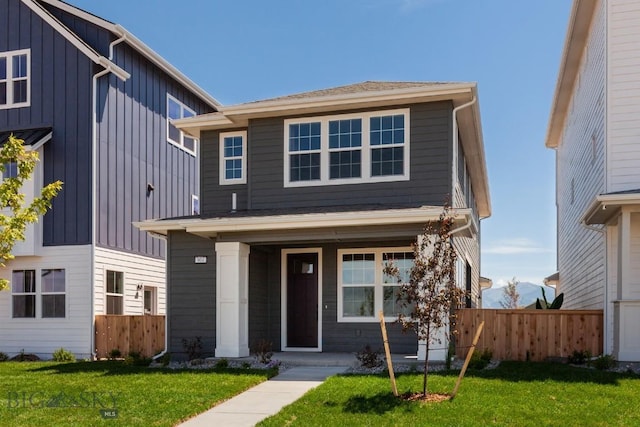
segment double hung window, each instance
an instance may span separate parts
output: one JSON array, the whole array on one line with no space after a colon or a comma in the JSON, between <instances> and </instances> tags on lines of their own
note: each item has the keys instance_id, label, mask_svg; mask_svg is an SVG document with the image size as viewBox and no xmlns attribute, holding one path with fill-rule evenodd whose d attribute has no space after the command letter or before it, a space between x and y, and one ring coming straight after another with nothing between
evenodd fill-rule
<instances>
[{"instance_id":1,"label":"double hung window","mask_svg":"<svg viewBox=\"0 0 640 427\"><path fill-rule=\"evenodd\" d=\"M30 50L27 49L0 53L0 109L13 108L29 106L30 102Z\"/></svg>"},{"instance_id":2,"label":"double hung window","mask_svg":"<svg viewBox=\"0 0 640 427\"><path fill-rule=\"evenodd\" d=\"M247 149L246 144L247 134L245 130L241 132L228 132L220 134L220 185L239 184L246 184L246 161L247 157L246 152Z\"/></svg>"}]
</instances>

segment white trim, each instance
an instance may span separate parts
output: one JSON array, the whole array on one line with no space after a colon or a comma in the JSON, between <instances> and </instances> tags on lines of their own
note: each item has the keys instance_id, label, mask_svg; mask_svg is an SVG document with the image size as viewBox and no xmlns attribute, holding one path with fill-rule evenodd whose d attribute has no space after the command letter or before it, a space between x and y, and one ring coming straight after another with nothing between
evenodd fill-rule
<instances>
[{"instance_id":1,"label":"white trim","mask_svg":"<svg viewBox=\"0 0 640 427\"><path fill-rule=\"evenodd\" d=\"M413 249L408 246L404 247L386 247L364 248L348 248L338 249L337 254L337 269L336 273L337 293L337 323L370 323L379 322L378 314L383 308L383 302L384 298L383 291L384 286L399 286L396 284L383 284L384 254L389 253L413 253ZM354 285L355 287L364 286L374 287L374 304L373 315L369 317L345 317L343 314L343 295L342 291L343 287L342 278L342 257L346 254L373 254L375 267L375 279L373 284ZM385 316L385 321L392 321L398 318L395 316Z\"/></svg>"},{"instance_id":2,"label":"white trim","mask_svg":"<svg viewBox=\"0 0 640 427\"><path fill-rule=\"evenodd\" d=\"M193 151L184 145L185 134L181 129L176 128L180 134L180 141L173 140L170 135L170 126L176 126L171 121L185 118L185 110L192 114L188 117L196 116L196 112L175 97L167 93L166 98L166 138L169 143L177 147L195 157L197 157L198 140L196 138L189 136L186 137L194 140L194 146ZM180 117L177 119L170 118L169 102L171 101L175 103L180 107Z\"/></svg>"},{"instance_id":3,"label":"white trim","mask_svg":"<svg viewBox=\"0 0 640 427\"><path fill-rule=\"evenodd\" d=\"M290 187L301 187L351 184L381 182L409 181L410 177L410 108L403 109L379 110L357 113L297 118L288 119L284 120L284 141L283 183L285 188ZM329 122L339 120L349 120L352 119L362 119L361 135L362 133L361 146L352 148L353 151L360 149L361 155L361 176L357 178L350 178L330 179L330 152L337 150L329 148ZM387 116L404 115L404 140L402 144L381 145L371 146L370 141L370 118L375 117ZM375 149L393 148L402 147L404 151L403 162L403 175L371 176L371 152ZM320 150L313 150L290 152L289 147L289 140L290 124L320 122ZM320 179L307 181L290 181L290 156L297 154L310 154L313 153L320 153Z\"/></svg>"},{"instance_id":4,"label":"white trim","mask_svg":"<svg viewBox=\"0 0 640 427\"><path fill-rule=\"evenodd\" d=\"M246 184L247 180L247 131L237 131L233 132L222 132L219 136L219 184L223 185ZM226 169L225 162L227 159L224 154L224 139L231 137L239 137L242 139L242 153L241 157L235 156L228 158L230 160L241 159L242 169L241 178L237 179L226 179Z\"/></svg>"},{"instance_id":5,"label":"white trim","mask_svg":"<svg viewBox=\"0 0 640 427\"><path fill-rule=\"evenodd\" d=\"M317 352L322 352L322 320L323 316L322 287L323 282L322 277L323 266L322 259L322 248L317 247L311 248L290 248L281 250L281 331L282 351ZM317 254L318 260L317 273L318 271L318 316L317 320L318 328L317 334L318 343L317 347L288 347L287 344L287 255L292 254L300 254L303 253L313 253Z\"/></svg>"},{"instance_id":6,"label":"white trim","mask_svg":"<svg viewBox=\"0 0 640 427\"><path fill-rule=\"evenodd\" d=\"M6 78L1 81L5 83L6 104L0 105L0 110L26 107L30 107L31 91L31 54L30 49L21 49L12 51L0 52L0 58L6 58ZM26 55L26 77L17 77L13 76L13 57ZM15 103L13 97L13 83L17 81L25 81L26 79L26 101Z\"/></svg>"}]
</instances>

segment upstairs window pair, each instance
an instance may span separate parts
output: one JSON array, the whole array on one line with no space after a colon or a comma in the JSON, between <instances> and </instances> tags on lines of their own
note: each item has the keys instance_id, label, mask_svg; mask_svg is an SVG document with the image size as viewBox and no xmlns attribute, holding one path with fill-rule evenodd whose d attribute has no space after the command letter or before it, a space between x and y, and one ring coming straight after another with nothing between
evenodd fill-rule
<instances>
[{"instance_id":1,"label":"upstairs window pair","mask_svg":"<svg viewBox=\"0 0 640 427\"><path fill-rule=\"evenodd\" d=\"M29 106L30 94L30 51L27 49L0 53L0 109L23 107Z\"/></svg>"}]
</instances>

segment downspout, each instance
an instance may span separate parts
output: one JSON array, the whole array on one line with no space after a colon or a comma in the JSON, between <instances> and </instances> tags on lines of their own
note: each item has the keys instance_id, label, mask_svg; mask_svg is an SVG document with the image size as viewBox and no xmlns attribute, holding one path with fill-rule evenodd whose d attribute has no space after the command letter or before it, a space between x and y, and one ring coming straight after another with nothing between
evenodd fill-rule
<instances>
[{"instance_id":1,"label":"downspout","mask_svg":"<svg viewBox=\"0 0 640 427\"><path fill-rule=\"evenodd\" d=\"M152 356L152 360L155 361L159 359L165 355L168 351L168 313L165 307L165 326L164 348L161 352L154 356ZM167 258L167 250L168 246L167 241L167 236L154 232L147 232L151 237L156 239L165 241L165 261ZM165 267L166 274L165 279L165 306L166 308L169 304L168 279L168 272Z\"/></svg>"},{"instance_id":2,"label":"downspout","mask_svg":"<svg viewBox=\"0 0 640 427\"><path fill-rule=\"evenodd\" d=\"M466 108L476 103L477 99L475 95L474 95L471 101L454 108L452 112L453 132L453 149L452 170L451 205L453 206L454 202L455 190L455 182L456 182L458 173L457 168L458 163L457 159L458 155L458 133L457 112L462 109Z\"/></svg>"},{"instance_id":3,"label":"downspout","mask_svg":"<svg viewBox=\"0 0 640 427\"><path fill-rule=\"evenodd\" d=\"M606 353L607 344L608 340L608 330L607 323L609 307L609 300L608 277L608 258L607 254L608 250L608 242L606 236L606 225L602 228L595 227L586 223L583 219L580 224L586 229L600 233L603 236L605 249L604 276L605 289L604 290L604 301L603 320L605 323L603 326L603 351Z\"/></svg>"},{"instance_id":4,"label":"downspout","mask_svg":"<svg viewBox=\"0 0 640 427\"><path fill-rule=\"evenodd\" d=\"M91 243L91 259L90 263L92 276L90 296L91 304L91 345L90 352L92 360L96 360L95 345L95 287L94 283L95 277L95 259L96 237L96 231L97 193L97 151L98 141L97 132L98 128L97 121L98 100L97 89L97 84L99 78L112 72L111 67L107 66L104 70L100 71L93 76L92 81L92 220ZM114 41L109 45L109 62L113 57L113 53L115 45L125 41L127 36L123 35Z\"/></svg>"}]
</instances>

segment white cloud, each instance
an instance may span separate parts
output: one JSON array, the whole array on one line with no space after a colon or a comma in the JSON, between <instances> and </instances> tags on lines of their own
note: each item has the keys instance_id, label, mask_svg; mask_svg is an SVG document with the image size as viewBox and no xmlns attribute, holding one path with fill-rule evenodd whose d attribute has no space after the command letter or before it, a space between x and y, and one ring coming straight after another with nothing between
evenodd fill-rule
<instances>
[{"instance_id":1,"label":"white cloud","mask_svg":"<svg viewBox=\"0 0 640 427\"><path fill-rule=\"evenodd\" d=\"M526 238L515 238L513 239L503 240L491 245L482 251L483 254L513 255L537 253L547 253L551 251L550 249L542 247L530 239Z\"/></svg>"}]
</instances>

